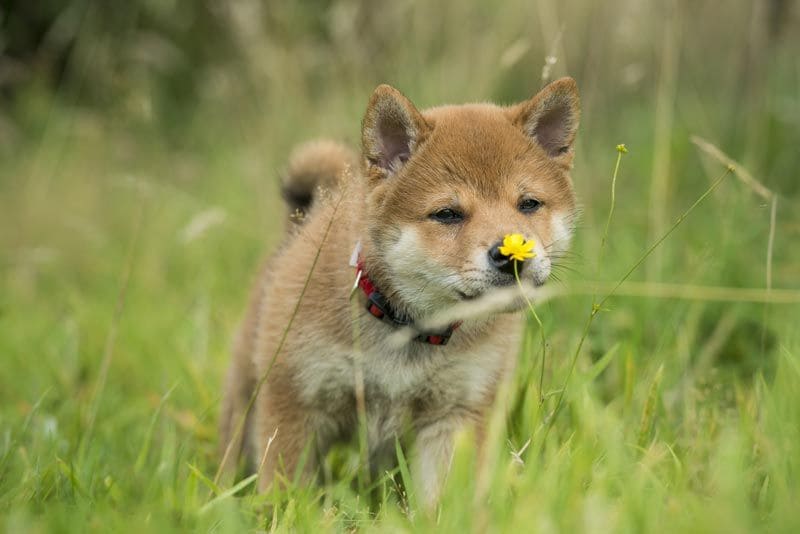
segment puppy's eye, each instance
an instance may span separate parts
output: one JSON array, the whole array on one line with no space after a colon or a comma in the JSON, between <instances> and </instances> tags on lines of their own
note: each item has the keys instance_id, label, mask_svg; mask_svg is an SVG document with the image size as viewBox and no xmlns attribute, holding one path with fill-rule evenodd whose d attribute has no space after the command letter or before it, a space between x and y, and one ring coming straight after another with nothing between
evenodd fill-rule
<instances>
[{"instance_id":1,"label":"puppy's eye","mask_svg":"<svg viewBox=\"0 0 800 534\"><path fill-rule=\"evenodd\" d=\"M536 199L531 198L521 199L518 208L522 213L532 213L538 210L542 206L542 202Z\"/></svg>"},{"instance_id":2,"label":"puppy's eye","mask_svg":"<svg viewBox=\"0 0 800 534\"><path fill-rule=\"evenodd\" d=\"M453 209L447 208L435 212L430 215L430 218L438 222L446 224L453 224L462 222L465 216L460 212Z\"/></svg>"}]
</instances>

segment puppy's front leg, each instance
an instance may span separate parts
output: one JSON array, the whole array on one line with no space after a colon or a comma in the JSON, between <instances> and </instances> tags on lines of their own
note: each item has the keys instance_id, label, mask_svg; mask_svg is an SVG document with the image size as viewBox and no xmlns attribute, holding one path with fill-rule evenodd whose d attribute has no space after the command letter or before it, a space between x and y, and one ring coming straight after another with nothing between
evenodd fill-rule
<instances>
[{"instance_id":1,"label":"puppy's front leg","mask_svg":"<svg viewBox=\"0 0 800 534\"><path fill-rule=\"evenodd\" d=\"M266 492L271 488L278 472L292 481L305 450L310 446L315 434L308 415L298 407L291 408L271 401L266 394L264 400L256 408L255 416L256 444L254 448L258 455L254 459L258 469L260 490ZM316 468L314 455L309 455L304 461L302 477L308 479Z\"/></svg>"},{"instance_id":2,"label":"puppy's front leg","mask_svg":"<svg viewBox=\"0 0 800 534\"><path fill-rule=\"evenodd\" d=\"M412 469L417 498L422 507L427 510L432 510L437 504L447 476L452 461L455 432L463 426L464 422L463 418L450 416L428 424L420 428L417 433L414 444L414 452Z\"/></svg>"}]
</instances>

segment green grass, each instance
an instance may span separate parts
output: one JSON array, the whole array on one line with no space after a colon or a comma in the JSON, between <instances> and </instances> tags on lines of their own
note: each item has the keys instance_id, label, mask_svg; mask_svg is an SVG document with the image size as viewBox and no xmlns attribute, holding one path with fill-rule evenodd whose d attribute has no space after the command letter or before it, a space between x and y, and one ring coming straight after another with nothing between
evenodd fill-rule
<instances>
[{"instance_id":1,"label":"green grass","mask_svg":"<svg viewBox=\"0 0 800 534\"><path fill-rule=\"evenodd\" d=\"M767 304L742 300L737 288L766 288L771 205L731 175L686 218L631 279L652 288L656 282L724 287L709 298L700 291L685 298L627 297L625 288L602 304L576 354L594 299L588 290L536 305L549 344L540 406L540 330L531 319L506 409L494 414L488 460L477 466L468 434L461 437L439 514L433 518L417 512L399 482L409 476L403 469L374 482L372 494L356 491L359 455L352 449L335 450L326 462L334 481L324 487L294 487L284 493L256 494L252 480L217 487L216 421L229 346L261 256L278 244L282 222L275 178L292 143L320 134L358 140L360 117L372 87L381 80L396 84L421 106L471 100L517 101L537 91L545 55L556 52L555 76L568 72L580 81L584 113L573 180L585 209L572 254L558 275L565 290L592 279L614 286L656 240L726 168L689 141L694 133L715 143L778 195L771 287L797 290L800 265L797 169L800 138L800 73L796 66L797 32L787 32L770 44L746 44L738 35L751 31L749 6L736 4L721 18L708 7L678 9L670 19L660 8L604 9L580 0L561 5L516 3L491 8L455 2L398 4L373 17L364 34L347 32L348 2L326 3L323 12L346 29L310 34L314 10L287 4L271 13L270 32L241 32L241 49L205 87L192 111L165 125L154 73L131 67L114 105L77 104L70 94L31 83L5 110L0 148L0 529L10 532L327 530L796 532L800 530L800 303ZM600 265L595 265L608 217L617 143L629 146L617 176L615 207ZM677 56L674 99L659 72L665 45ZM750 53L766 59L758 76L740 68ZM657 224L649 205L655 179L664 216ZM670 121L668 135L656 134L656 101Z\"/></svg>"}]
</instances>

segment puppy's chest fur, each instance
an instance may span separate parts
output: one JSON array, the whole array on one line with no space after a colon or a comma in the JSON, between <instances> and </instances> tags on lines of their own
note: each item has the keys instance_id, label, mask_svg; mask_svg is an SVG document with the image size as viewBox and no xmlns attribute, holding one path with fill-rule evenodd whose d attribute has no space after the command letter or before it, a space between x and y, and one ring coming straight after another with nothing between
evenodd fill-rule
<instances>
[{"instance_id":1,"label":"puppy's chest fur","mask_svg":"<svg viewBox=\"0 0 800 534\"><path fill-rule=\"evenodd\" d=\"M357 390L362 382L368 430L371 442L378 443L392 439L409 426L424 425L441 417L461 411L467 417L476 415L479 410L490 403L498 382L510 366L507 347L490 343L488 339L480 343L435 347L417 343L401 348L393 348L380 337L382 328L367 329L376 339L362 339L364 350L357 352L350 347L332 345L322 338L306 344L290 363L301 400L313 411L316 426L326 430L327 439L347 438L355 427L357 415Z\"/></svg>"}]
</instances>

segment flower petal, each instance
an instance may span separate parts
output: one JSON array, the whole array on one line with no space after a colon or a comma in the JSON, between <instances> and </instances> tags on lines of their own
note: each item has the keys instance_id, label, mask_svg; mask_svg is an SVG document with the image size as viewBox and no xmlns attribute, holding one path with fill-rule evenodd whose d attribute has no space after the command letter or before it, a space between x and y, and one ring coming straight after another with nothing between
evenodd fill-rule
<instances>
[{"instance_id":1,"label":"flower petal","mask_svg":"<svg viewBox=\"0 0 800 534\"><path fill-rule=\"evenodd\" d=\"M504 235L503 244L498 249L501 254L516 261L521 261L537 256L532 250L536 244L533 240L527 241L523 235L518 233Z\"/></svg>"}]
</instances>

